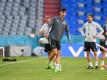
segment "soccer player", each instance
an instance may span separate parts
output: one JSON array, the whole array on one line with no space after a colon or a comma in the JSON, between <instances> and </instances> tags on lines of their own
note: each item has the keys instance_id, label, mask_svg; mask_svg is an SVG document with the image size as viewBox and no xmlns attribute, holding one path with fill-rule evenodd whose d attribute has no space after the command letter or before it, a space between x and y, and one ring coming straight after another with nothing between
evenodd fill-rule
<instances>
[{"instance_id":1,"label":"soccer player","mask_svg":"<svg viewBox=\"0 0 107 80\"><path fill-rule=\"evenodd\" d=\"M102 40L100 40L100 45L104 47L105 48L107 48L107 18L106 21L103 27L104 31L103 36L106 38ZM102 71L104 68L104 64L105 56L107 51L103 50L105 49L100 48L101 52L102 52L102 56L101 67Z\"/></svg>"},{"instance_id":2,"label":"soccer player","mask_svg":"<svg viewBox=\"0 0 107 80\"><path fill-rule=\"evenodd\" d=\"M44 38L48 40L49 39L45 36L48 34L49 34L49 23L51 20L51 16L45 16L44 21L44 23L39 32L40 35L44 37ZM45 49L45 52L49 53L48 54L48 60L52 51L51 50L50 44L49 43L45 43L44 45ZM47 69L53 68L52 65L52 63L50 63L50 66L49 64ZM42 43L41 41L40 43Z\"/></svg>"},{"instance_id":3,"label":"soccer player","mask_svg":"<svg viewBox=\"0 0 107 80\"><path fill-rule=\"evenodd\" d=\"M84 44L84 51L86 51L88 64L88 68L86 69L93 69L93 65L91 61L90 52L90 50L92 50L94 54L95 60L95 69L98 69L98 58L96 44L96 38L100 36L101 36L104 31L103 30L99 24L93 21L93 15L91 14L89 14L87 18L88 18L88 20L83 26L80 30L80 31L82 35L85 39ZM99 30L99 32L96 31Z\"/></svg>"},{"instance_id":4,"label":"soccer player","mask_svg":"<svg viewBox=\"0 0 107 80\"><path fill-rule=\"evenodd\" d=\"M63 7L60 11L60 15L59 16L55 16L53 17L51 22L50 23L51 29L49 35L49 39L51 46L52 50L52 54L50 56L50 64L51 62L51 61L54 57L55 55L56 59L55 70L54 68L55 72L63 71L62 70L62 69L60 61L60 55L61 45L60 44L62 36L64 32L65 31L66 31L67 37L70 43L70 38L69 29L67 24L65 20L64 19L65 15L66 17L66 9L64 8Z\"/></svg>"}]
</instances>

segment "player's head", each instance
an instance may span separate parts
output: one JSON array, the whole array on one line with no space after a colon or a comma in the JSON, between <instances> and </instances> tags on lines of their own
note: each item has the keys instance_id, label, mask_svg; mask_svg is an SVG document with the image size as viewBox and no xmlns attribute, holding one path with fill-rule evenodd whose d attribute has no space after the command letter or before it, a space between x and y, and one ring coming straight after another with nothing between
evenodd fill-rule
<instances>
[{"instance_id":1,"label":"player's head","mask_svg":"<svg viewBox=\"0 0 107 80\"><path fill-rule=\"evenodd\" d=\"M91 14L89 14L87 18L88 18L88 22L91 23L93 20L93 15Z\"/></svg>"},{"instance_id":2,"label":"player's head","mask_svg":"<svg viewBox=\"0 0 107 80\"><path fill-rule=\"evenodd\" d=\"M60 9L60 15L61 17L65 17L66 15L66 10L67 9L64 8Z\"/></svg>"},{"instance_id":3,"label":"player's head","mask_svg":"<svg viewBox=\"0 0 107 80\"><path fill-rule=\"evenodd\" d=\"M51 21L51 16L45 16L44 18L44 22L47 23Z\"/></svg>"}]
</instances>

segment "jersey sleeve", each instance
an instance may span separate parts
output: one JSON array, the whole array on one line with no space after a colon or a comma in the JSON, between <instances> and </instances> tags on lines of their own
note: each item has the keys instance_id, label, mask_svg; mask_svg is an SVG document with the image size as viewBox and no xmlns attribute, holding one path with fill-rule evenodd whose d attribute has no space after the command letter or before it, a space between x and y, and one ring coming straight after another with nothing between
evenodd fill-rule
<instances>
[{"instance_id":1,"label":"jersey sleeve","mask_svg":"<svg viewBox=\"0 0 107 80\"><path fill-rule=\"evenodd\" d=\"M71 37L69 27L67 23L65 29L67 38L69 42L70 44L71 42Z\"/></svg>"},{"instance_id":2,"label":"jersey sleeve","mask_svg":"<svg viewBox=\"0 0 107 80\"><path fill-rule=\"evenodd\" d=\"M43 26L41 28L39 32L40 32L44 31L45 25L44 23Z\"/></svg>"},{"instance_id":3,"label":"jersey sleeve","mask_svg":"<svg viewBox=\"0 0 107 80\"><path fill-rule=\"evenodd\" d=\"M82 36L85 36L84 30L85 32L85 25L87 24L85 24L81 27L83 28L79 28L81 29L79 30Z\"/></svg>"},{"instance_id":4,"label":"jersey sleeve","mask_svg":"<svg viewBox=\"0 0 107 80\"><path fill-rule=\"evenodd\" d=\"M104 31L102 27L97 23L96 24L96 25L98 29L99 30L101 31L97 34L97 38L98 37L102 35Z\"/></svg>"}]
</instances>

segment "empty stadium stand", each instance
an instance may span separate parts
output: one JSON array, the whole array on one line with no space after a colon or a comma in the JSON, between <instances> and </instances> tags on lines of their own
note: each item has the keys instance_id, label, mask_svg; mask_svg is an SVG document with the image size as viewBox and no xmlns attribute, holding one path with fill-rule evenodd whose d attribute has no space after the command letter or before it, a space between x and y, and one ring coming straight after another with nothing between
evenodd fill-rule
<instances>
[{"instance_id":1,"label":"empty stadium stand","mask_svg":"<svg viewBox=\"0 0 107 80\"><path fill-rule=\"evenodd\" d=\"M37 24L39 28L42 24L42 22L41 22L43 18L43 12L44 0L0 0L0 35L6 36L11 35L15 36L16 35L29 35L31 33L32 29L36 28L36 26Z\"/></svg>"},{"instance_id":2,"label":"empty stadium stand","mask_svg":"<svg viewBox=\"0 0 107 80\"><path fill-rule=\"evenodd\" d=\"M32 29L37 31L35 32L37 33L42 25L43 17L47 15L54 16L60 15L59 14L59 10L62 6L63 7L67 9L67 16L64 18L66 19L68 23L70 28L70 32L72 35L72 42L78 42L83 40L78 40L81 38L80 33L79 31L78 33L78 28L79 28L86 22L87 14L91 13L94 14L95 22L96 20L99 24L103 25L107 16L107 0L0 0L0 46L15 45L33 45L33 47L37 45L38 44L37 40L39 39L37 38L35 38L33 39L28 36L32 31ZM63 37L62 42L66 42L65 35L64 38ZM80 37L79 38L79 39L76 38Z\"/></svg>"},{"instance_id":3,"label":"empty stadium stand","mask_svg":"<svg viewBox=\"0 0 107 80\"><path fill-rule=\"evenodd\" d=\"M87 14L92 13L94 16L95 22L96 20L99 24L103 25L105 20L107 16L107 7L106 3L107 5L107 0L61 0L61 6L66 8L67 10L67 14L66 19L70 27L71 34L77 35L81 34L77 31L78 29L78 28L82 27L83 23L86 22L87 18L86 20Z\"/></svg>"}]
</instances>

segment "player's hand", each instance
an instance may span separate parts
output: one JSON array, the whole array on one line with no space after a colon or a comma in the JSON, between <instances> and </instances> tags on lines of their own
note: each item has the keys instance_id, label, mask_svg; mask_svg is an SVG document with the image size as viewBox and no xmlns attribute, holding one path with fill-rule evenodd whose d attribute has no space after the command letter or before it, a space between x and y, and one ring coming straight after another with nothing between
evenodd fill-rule
<instances>
[{"instance_id":1,"label":"player's hand","mask_svg":"<svg viewBox=\"0 0 107 80\"><path fill-rule=\"evenodd\" d=\"M43 31L40 31L39 34L42 35L43 33Z\"/></svg>"},{"instance_id":2,"label":"player's hand","mask_svg":"<svg viewBox=\"0 0 107 80\"><path fill-rule=\"evenodd\" d=\"M93 38L97 39L96 38L98 37L94 35Z\"/></svg>"},{"instance_id":3,"label":"player's hand","mask_svg":"<svg viewBox=\"0 0 107 80\"><path fill-rule=\"evenodd\" d=\"M48 38L49 36L49 34L45 34L44 37Z\"/></svg>"},{"instance_id":4,"label":"player's hand","mask_svg":"<svg viewBox=\"0 0 107 80\"><path fill-rule=\"evenodd\" d=\"M35 34L31 33L30 36L32 38L36 37L35 36Z\"/></svg>"}]
</instances>

